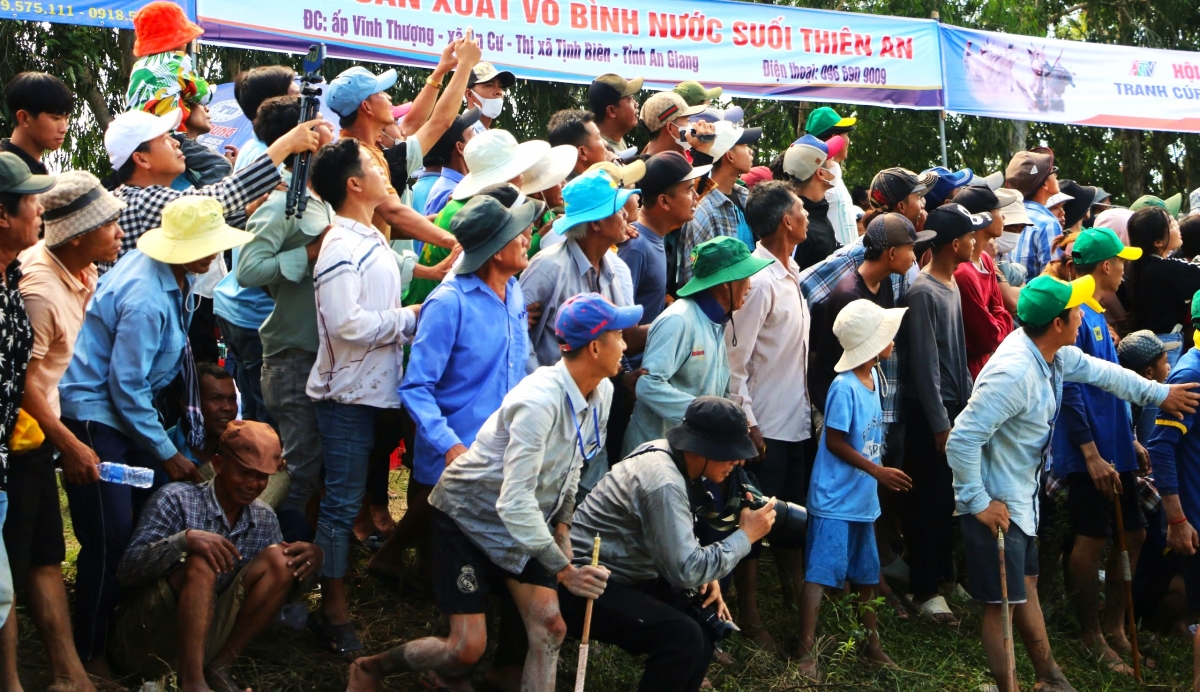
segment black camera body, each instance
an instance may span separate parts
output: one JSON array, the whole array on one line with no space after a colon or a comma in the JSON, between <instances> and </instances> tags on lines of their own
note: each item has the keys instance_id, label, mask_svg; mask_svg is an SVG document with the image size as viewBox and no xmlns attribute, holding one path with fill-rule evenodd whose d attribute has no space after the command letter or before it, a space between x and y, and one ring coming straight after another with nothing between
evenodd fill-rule
<instances>
[{"instance_id":1,"label":"black camera body","mask_svg":"<svg viewBox=\"0 0 1200 692\"><path fill-rule=\"evenodd\" d=\"M687 592L688 600L687 614L702 627L710 636L714 644L725 640L734 632L739 630L736 624L730 621L724 620L717 615L717 603L712 603L707 606L703 606L705 597L693 588Z\"/></svg>"},{"instance_id":2,"label":"black camera body","mask_svg":"<svg viewBox=\"0 0 1200 692\"><path fill-rule=\"evenodd\" d=\"M808 517L806 507L777 499L775 504L776 518L769 536L784 537L792 539L801 539L805 537ZM767 501L756 485L756 481L742 466L736 466L728 478L730 490L736 490L736 497L740 498L742 508L757 510L766 505ZM745 498L747 494L751 495L750 499Z\"/></svg>"}]
</instances>

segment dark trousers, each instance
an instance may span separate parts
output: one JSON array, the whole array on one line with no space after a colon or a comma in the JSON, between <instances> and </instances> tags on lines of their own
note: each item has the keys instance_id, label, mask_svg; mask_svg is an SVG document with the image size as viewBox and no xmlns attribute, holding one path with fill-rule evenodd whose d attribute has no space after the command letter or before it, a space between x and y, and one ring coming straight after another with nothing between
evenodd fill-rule
<instances>
[{"instance_id":1,"label":"dark trousers","mask_svg":"<svg viewBox=\"0 0 1200 692\"><path fill-rule=\"evenodd\" d=\"M261 383L263 360L263 347L258 330L244 328L234 324L219 316L216 319L229 350L233 353L236 363L235 380L241 396L242 419L263 422L276 427L275 423L268 412L264 401Z\"/></svg>"},{"instance_id":2,"label":"dark trousers","mask_svg":"<svg viewBox=\"0 0 1200 692\"><path fill-rule=\"evenodd\" d=\"M610 579L604 593L594 602L590 633L591 639L615 645L634 656L647 655L644 671L637 689L641 692L694 692L699 689L706 675L714 650L714 644L707 631L686 613L687 599L685 593L660 580L632 585L617 583ZM560 585L560 609L570 635L580 638L587 599L576 596Z\"/></svg>"},{"instance_id":3,"label":"dark trousers","mask_svg":"<svg viewBox=\"0 0 1200 692\"><path fill-rule=\"evenodd\" d=\"M64 481L74 532L80 544L75 585L75 616L74 637L79 656L85 662L105 654L112 616L121 594L116 577L119 563L130 542L142 506L154 491L169 480L159 461L131 439L116 429L100 423L63 418L63 423L75 436L90 447L101 459L155 470L154 488L144 489L102 481L80 485Z\"/></svg>"},{"instance_id":4,"label":"dark trousers","mask_svg":"<svg viewBox=\"0 0 1200 692\"><path fill-rule=\"evenodd\" d=\"M955 509L952 474L945 455L937 452L929 422L919 401L907 398L903 401L905 420L905 453L903 470L912 478L912 487L905 495L906 504L903 524L910 575L911 591L917 595L937 594L939 583L952 580L954 575L952 537ZM946 403L952 421L962 407Z\"/></svg>"},{"instance_id":5,"label":"dark trousers","mask_svg":"<svg viewBox=\"0 0 1200 692\"><path fill-rule=\"evenodd\" d=\"M409 416L400 409L382 409L376 419L375 439L367 469L366 499L369 505L376 506L385 506L389 505L388 494L388 485L390 469L391 455L398 448L403 437L404 425Z\"/></svg>"},{"instance_id":6,"label":"dark trousers","mask_svg":"<svg viewBox=\"0 0 1200 692\"><path fill-rule=\"evenodd\" d=\"M610 379L613 385L613 395L606 434L606 449L610 468L624 459L621 453L626 431L628 427L636 400L636 396L621 384L621 375Z\"/></svg>"}]
</instances>

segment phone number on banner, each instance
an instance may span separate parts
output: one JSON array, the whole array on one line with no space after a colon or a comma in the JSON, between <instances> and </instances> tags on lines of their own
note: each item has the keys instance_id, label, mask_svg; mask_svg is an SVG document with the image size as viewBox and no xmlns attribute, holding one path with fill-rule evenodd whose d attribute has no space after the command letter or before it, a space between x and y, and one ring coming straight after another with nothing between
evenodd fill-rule
<instances>
[{"instance_id":1,"label":"phone number on banner","mask_svg":"<svg viewBox=\"0 0 1200 692\"><path fill-rule=\"evenodd\" d=\"M0 0L0 18L33 21L39 21L125 28L132 28L133 15L152 0L77 0L69 4L65 4L27 0ZM194 3L190 0L176 0L190 17L194 17Z\"/></svg>"}]
</instances>

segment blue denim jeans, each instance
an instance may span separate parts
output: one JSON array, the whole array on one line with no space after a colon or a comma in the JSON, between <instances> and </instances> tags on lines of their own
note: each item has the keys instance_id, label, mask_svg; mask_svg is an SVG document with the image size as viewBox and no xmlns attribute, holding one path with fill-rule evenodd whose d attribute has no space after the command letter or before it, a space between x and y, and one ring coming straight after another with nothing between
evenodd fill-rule
<instances>
[{"instance_id":1,"label":"blue denim jeans","mask_svg":"<svg viewBox=\"0 0 1200 692\"><path fill-rule=\"evenodd\" d=\"M0 628L5 623L10 613L14 594L12 577L6 549L0 533ZM8 497L6 492L0 491L0 530L2 530L8 507Z\"/></svg>"},{"instance_id":2,"label":"blue denim jeans","mask_svg":"<svg viewBox=\"0 0 1200 692\"><path fill-rule=\"evenodd\" d=\"M155 470L154 487L146 489L102 481L86 484L64 482L74 531L80 544L75 585L74 634L77 651L82 661L86 662L105 654L112 617L121 595L116 576L120 561L129 544L143 505L154 491L169 481L161 463L131 438L116 429L100 423L63 418L62 422L76 437L91 448L102 460Z\"/></svg>"},{"instance_id":3,"label":"blue denim jeans","mask_svg":"<svg viewBox=\"0 0 1200 692\"><path fill-rule=\"evenodd\" d=\"M261 373L263 365L263 348L258 330L242 328L218 316L217 322L228 347L233 353L236 361L235 380L241 396L242 419L263 422L276 427L275 423L268 411L264 400L261 382Z\"/></svg>"},{"instance_id":4,"label":"blue denim jeans","mask_svg":"<svg viewBox=\"0 0 1200 692\"><path fill-rule=\"evenodd\" d=\"M317 421L325 467L325 494L321 503L315 543L324 551L325 558L321 576L325 578L342 578L347 570L349 552L353 536L353 523L360 509L366 486L369 462L375 436L376 418L381 409L362 405L343 404L327 400L316 402Z\"/></svg>"},{"instance_id":5,"label":"blue denim jeans","mask_svg":"<svg viewBox=\"0 0 1200 692\"><path fill-rule=\"evenodd\" d=\"M291 482L288 499L280 507L278 513L285 540L294 541L310 541L312 537L304 514L310 498L320 490L323 456L316 414L316 404L306 393L307 380L316 358L316 353L293 348L264 358L261 370L261 388L268 411L277 423L282 445L283 456L287 463Z\"/></svg>"}]
</instances>

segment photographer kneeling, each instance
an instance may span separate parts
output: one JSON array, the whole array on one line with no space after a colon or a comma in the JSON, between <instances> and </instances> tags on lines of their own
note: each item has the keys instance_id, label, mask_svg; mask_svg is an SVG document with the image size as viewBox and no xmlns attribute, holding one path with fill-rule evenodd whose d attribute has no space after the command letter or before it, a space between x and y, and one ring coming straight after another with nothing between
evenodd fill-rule
<instances>
[{"instance_id":1,"label":"photographer kneeling","mask_svg":"<svg viewBox=\"0 0 1200 692\"><path fill-rule=\"evenodd\" d=\"M701 479L722 483L742 460L759 455L748 434L747 420L741 408L725 398L698 397L688 406L683 423L667 431L667 438L643 444L605 475L575 512L570 535L575 565L590 564L594 537L601 537L600 563L611 572L605 592L594 602L590 638L615 645L634 655L649 655L638 689L643 692L692 691L700 689L714 650L714 642L732 630L731 619L720 593L718 580L729 574L750 551L752 544L767 535L775 521L775 499L769 499L757 509L743 508L737 518L738 529L719 542L701 547L693 531L694 515L717 516ZM587 600L560 587L560 609L570 635L580 637Z\"/></svg>"}]
</instances>

